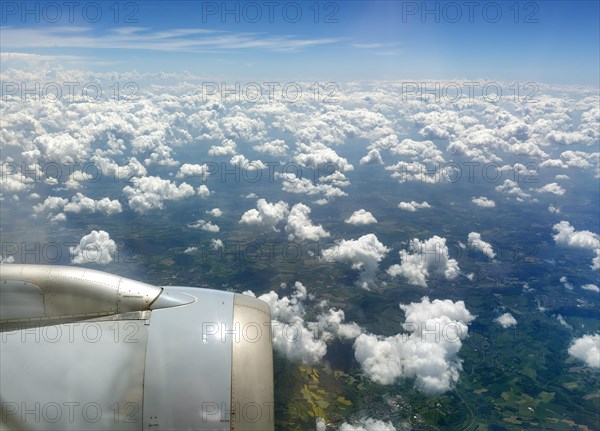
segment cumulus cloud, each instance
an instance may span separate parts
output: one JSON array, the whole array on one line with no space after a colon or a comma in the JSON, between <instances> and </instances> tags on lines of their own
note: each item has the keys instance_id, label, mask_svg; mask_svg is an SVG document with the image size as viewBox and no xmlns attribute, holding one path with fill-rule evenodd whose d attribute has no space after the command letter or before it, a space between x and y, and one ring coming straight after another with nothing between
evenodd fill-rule
<instances>
[{"instance_id":1,"label":"cumulus cloud","mask_svg":"<svg viewBox=\"0 0 600 431\"><path fill-rule=\"evenodd\" d=\"M253 149L258 152L267 154L276 157L281 156L285 156L289 148L287 144L283 140L279 139L275 139L275 140L263 143L263 144L252 146Z\"/></svg>"},{"instance_id":2,"label":"cumulus cloud","mask_svg":"<svg viewBox=\"0 0 600 431\"><path fill-rule=\"evenodd\" d=\"M74 247L70 247L71 259L71 263L82 264L97 264L104 265L113 261L117 249L114 240L110 239L110 235L106 231L100 230L101 231L92 230L89 234L82 237L78 245Z\"/></svg>"},{"instance_id":3,"label":"cumulus cloud","mask_svg":"<svg viewBox=\"0 0 600 431\"><path fill-rule=\"evenodd\" d=\"M600 368L600 334L596 334L592 335L588 334L573 340L568 350L569 354L586 363L587 366L594 368Z\"/></svg>"},{"instance_id":4,"label":"cumulus cloud","mask_svg":"<svg viewBox=\"0 0 600 431\"><path fill-rule=\"evenodd\" d=\"M131 179L133 185L124 187L122 192L128 199L129 208L140 214L144 214L151 210L164 208L164 201L176 201L195 195L194 188L185 182L179 185L156 176L148 176L144 177Z\"/></svg>"},{"instance_id":5,"label":"cumulus cloud","mask_svg":"<svg viewBox=\"0 0 600 431\"><path fill-rule=\"evenodd\" d=\"M336 337L352 339L361 333L360 327L354 323L344 323L344 312L333 308L318 316L317 321L311 322L305 322L305 302L308 297L307 289L302 283L296 281L291 295L280 297L274 290L257 297L263 301L269 305L272 319L272 332L274 349L291 361L312 364L320 362L327 352L327 341ZM256 297L252 291L244 291L245 295Z\"/></svg>"},{"instance_id":6,"label":"cumulus cloud","mask_svg":"<svg viewBox=\"0 0 600 431\"><path fill-rule=\"evenodd\" d=\"M505 179L505 181L500 185L496 186L496 191L501 192L507 194L511 196L515 196L517 201L522 202L531 197L531 195L525 192L519 187L518 183L514 181L509 179Z\"/></svg>"},{"instance_id":7,"label":"cumulus cloud","mask_svg":"<svg viewBox=\"0 0 600 431\"><path fill-rule=\"evenodd\" d=\"M1 255L0 256L0 264L7 264L14 263L15 261L15 259L13 255L4 257Z\"/></svg>"},{"instance_id":8,"label":"cumulus cloud","mask_svg":"<svg viewBox=\"0 0 600 431\"><path fill-rule=\"evenodd\" d=\"M496 205L494 201L485 197L481 196L477 198L472 198L472 203L480 207L488 208L492 208Z\"/></svg>"},{"instance_id":9,"label":"cumulus cloud","mask_svg":"<svg viewBox=\"0 0 600 431\"><path fill-rule=\"evenodd\" d=\"M297 239L301 241L306 240L316 241L330 236L321 225L313 225L309 217L311 210L309 207L301 203L299 203L292 207L289 213L287 223L285 230L288 234L288 238L290 241Z\"/></svg>"},{"instance_id":10,"label":"cumulus cloud","mask_svg":"<svg viewBox=\"0 0 600 431\"><path fill-rule=\"evenodd\" d=\"M563 285L565 289L569 290L573 290L574 286L569 282L566 276L561 276L559 280Z\"/></svg>"},{"instance_id":11,"label":"cumulus cloud","mask_svg":"<svg viewBox=\"0 0 600 431\"><path fill-rule=\"evenodd\" d=\"M376 149L371 149L365 156L361 158L359 163L362 165L379 164L383 164L383 161L379 151Z\"/></svg>"},{"instance_id":12,"label":"cumulus cloud","mask_svg":"<svg viewBox=\"0 0 600 431\"><path fill-rule=\"evenodd\" d=\"M597 285L589 283L590 284L585 284L581 286L584 290L586 290L598 293L599 291L600 293L600 289Z\"/></svg>"},{"instance_id":13,"label":"cumulus cloud","mask_svg":"<svg viewBox=\"0 0 600 431\"><path fill-rule=\"evenodd\" d=\"M380 420L376 420L371 418L364 418L355 423L351 424L345 422L340 426L339 431L396 431L396 429L391 422L384 422Z\"/></svg>"},{"instance_id":14,"label":"cumulus cloud","mask_svg":"<svg viewBox=\"0 0 600 431\"><path fill-rule=\"evenodd\" d=\"M320 183L316 184L308 178L299 178L293 173L282 173L276 172L274 177L282 179L282 189L287 192L299 194L305 194L310 196L319 195L323 196L323 198L328 200L335 197L347 196L347 193L340 188L334 185L326 183Z\"/></svg>"},{"instance_id":15,"label":"cumulus cloud","mask_svg":"<svg viewBox=\"0 0 600 431\"><path fill-rule=\"evenodd\" d=\"M551 193L556 195L561 196L565 194L565 189L563 188L558 184L554 182L552 183L547 184L541 188L537 188L536 191L540 193Z\"/></svg>"},{"instance_id":16,"label":"cumulus cloud","mask_svg":"<svg viewBox=\"0 0 600 431\"><path fill-rule=\"evenodd\" d=\"M211 193L209 189L206 185L200 185L198 188L197 192L199 196L203 199L207 198Z\"/></svg>"},{"instance_id":17,"label":"cumulus cloud","mask_svg":"<svg viewBox=\"0 0 600 431\"><path fill-rule=\"evenodd\" d=\"M558 214L560 213L560 209L556 207L552 204L550 204L548 208L548 211L552 214Z\"/></svg>"},{"instance_id":18,"label":"cumulus cloud","mask_svg":"<svg viewBox=\"0 0 600 431\"><path fill-rule=\"evenodd\" d=\"M210 210L205 211L207 212L206 213L214 217L221 217L223 213L221 212L223 211L218 208L214 208Z\"/></svg>"},{"instance_id":19,"label":"cumulus cloud","mask_svg":"<svg viewBox=\"0 0 600 431\"><path fill-rule=\"evenodd\" d=\"M377 223L376 218L372 214L372 213L363 209L355 211L349 218L345 219L345 223L356 225L366 225L370 224Z\"/></svg>"},{"instance_id":20,"label":"cumulus cloud","mask_svg":"<svg viewBox=\"0 0 600 431\"><path fill-rule=\"evenodd\" d=\"M357 283L360 287L367 289L374 284L376 273L378 269L378 264L385 256L390 251L377 238L375 234L367 234L355 240L343 240L338 242L332 247L322 251L323 260L330 262L350 262L353 269L362 270L360 277Z\"/></svg>"},{"instance_id":21,"label":"cumulus cloud","mask_svg":"<svg viewBox=\"0 0 600 431\"><path fill-rule=\"evenodd\" d=\"M421 242L416 238L411 240L408 251L402 249L399 253L401 260L401 265L395 264L388 268L387 273L393 277L400 275L404 276L410 284L427 287L427 280L431 273L443 275L448 280L456 278L460 271L457 261L449 256L449 253L445 238L434 235L433 237Z\"/></svg>"},{"instance_id":22,"label":"cumulus cloud","mask_svg":"<svg viewBox=\"0 0 600 431\"><path fill-rule=\"evenodd\" d=\"M493 320L504 328L508 328L516 325L517 324L517 320L512 316L512 314L507 312Z\"/></svg>"},{"instance_id":23,"label":"cumulus cloud","mask_svg":"<svg viewBox=\"0 0 600 431\"><path fill-rule=\"evenodd\" d=\"M430 301L426 296L419 302L399 306L405 312L405 321L402 326L405 332L389 337L383 337L370 334L361 334L354 342L355 356L365 374L374 381L381 384L392 384L398 379L415 378L415 389L427 394L439 394L452 389L458 380L462 365L458 355L462 342L468 335L468 324L475 319L466 308L463 301L439 300Z\"/></svg>"},{"instance_id":24,"label":"cumulus cloud","mask_svg":"<svg viewBox=\"0 0 600 431\"><path fill-rule=\"evenodd\" d=\"M264 199L262 198L257 201L256 209L251 209L245 212L240 219L239 223L257 227L257 228L269 231L278 231L276 225L285 219L289 213L288 204L282 201L275 203L269 203Z\"/></svg>"},{"instance_id":25,"label":"cumulus cloud","mask_svg":"<svg viewBox=\"0 0 600 431\"><path fill-rule=\"evenodd\" d=\"M259 160L250 161L243 155L239 154L232 157L230 161L230 165L236 166L243 170L252 171L266 169L267 167L263 162Z\"/></svg>"},{"instance_id":26,"label":"cumulus cloud","mask_svg":"<svg viewBox=\"0 0 600 431\"><path fill-rule=\"evenodd\" d=\"M33 209L35 213L48 213L48 218L52 221L66 221L66 213L98 213L110 216L122 212L122 206L118 200L112 200L107 197L97 200L88 197L79 192L70 199L51 196L45 199L44 202L34 205Z\"/></svg>"},{"instance_id":27,"label":"cumulus cloud","mask_svg":"<svg viewBox=\"0 0 600 431\"><path fill-rule=\"evenodd\" d=\"M419 203L415 201L410 201L412 202L400 202L397 207L405 211L414 212L418 210L419 209L431 208L431 205L429 204L425 201L421 203Z\"/></svg>"},{"instance_id":28,"label":"cumulus cloud","mask_svg":"<svg viewBox=\"0 0 600 431\"><path fill-rule=\"evenodd\" d=\"M587 249L592 250L597 255L593 258L591 268L595 270L600 269L600 236L592 232L586 230L580 231L576 231L574 227L567 221L560 221L560 223L554 225L553 229L556 233L554 237L556 244L574 248Z\"/></svg>"},{"instance_id":29,"label":"cumulus cloud","mask_svg":"<svg viewBox=\"0 0 600 431\"><path fill-rule=\"evenodd\" d=\"M428 163L445 163L442 153L432 141L417 141L410 139L405 139L391 148L390 151L395 154L409 156L415 161L417 160Z\"/></svg>"},{"instance_id":30,"label":"cumulus cloud","mask_svg":"<svg viewBox=\"0 0 600 431\"><path fill-rule=\"evenodd\" d=\"M237 151L237 145L233 140L229 139L224 139L221 143L221 145L214 145L209 148L208 154L215 157L229 155L235 155Z\"/></svg>"},{"instance_id":31,"label":"cumulus cloud","mask_svg":"<svg viewBox=\"0 0 600 431\"><path fill-rule=\"evenodd\" d=\"M55 213L60 212L69 201L68 199L54 196L50 196L45 199L44 202L37 204L33 206L33 211L36 213L48 212L49 213Z\"/></svg>"},{"instance_id":32,"label":"cumulus cloud","mask_svg":"<svg viewBox=\"0 0 600 431\"><path fill-rule=\"evenodd\" d=\"M82 182L93 180L94 176L90 174L80 171L73 171L69 176L67 180L64 184L67 189L78 189L82 187Z\"/></svg>"},{"instance_id":33,"label":"cumulus cloud","mask_svg":"<svg viewBox=\"0 0 600 431\"><path fill-rule=\"evenodd\" d=\"M188 227L196 229L200 229L209 232L218 233L220 230L219 226L210 222L201 219L192 224L189 224Z\"/></svg>"},{"instance_id":34,"label":"cumulus cloud","mask_svg":"<svg viewBox=\"0 0 600 431\"><path fill-rule=\"evenodd\" d=\"M206 179L210 172L208 165L204 164L192 164L184 163L180 168L176 176L177 178L196 177L203 179Z\"/></svg>"},{"instance_id":35,"label":"cumulus cloud","mask_svg":"<svg viewBox=\"0 0 600 431\"><path fill-rule=\"evenodd\" d=\"M412 162L399 161L398 163L385 167L385 170L393 171L392 178L396 178L400 183L411 182L420 182L424 184L435 184L453 181L459 172L455 166L447 165L434 165L429 167L423 163L414 161Z\"/></svg>"},{"instance_id":36,"label":"cumulus cloud","mask_svg":"<svg viewBox=\"0 0 600 431\"><path fill-rule=\"evenodd\" d=\"M470 232L468 235L468 244L475 249L480 251L486 256L490 259L494 259L495 255L492 246L488 243L482 240L480 234L476 232Z\"/></svg>"},{"instance_id":37,"label":"cumulus cloud","mask_svg":"<svg viewBox=\"0 0 600 431\"><path fill-rule=\"evenodd\" d=\"M341 157L331 148L323 144L314 142L309 144L299 143L297 147L297 151L294 160L304 167L316 168L320 166L333 166L337 170L342 172L351 171L354 169L353 165L348 162L345 158Z\"/></svg>"},{"instance_id":38,"label":"cumulus cloud","mask_svg":"<svg viewBox=\"0 0 600 431\"><path fill-rule=\"evenodd\" d=\"M120 202L117 200L112 200L107 197L98 200L94 200L85 196L81 193L78 193L70 199L72 200L64 206L63 211L75 213L93 213L98 212L107 215L113 215L122 212L122 208Z\"/></svg>"}]
</instances>

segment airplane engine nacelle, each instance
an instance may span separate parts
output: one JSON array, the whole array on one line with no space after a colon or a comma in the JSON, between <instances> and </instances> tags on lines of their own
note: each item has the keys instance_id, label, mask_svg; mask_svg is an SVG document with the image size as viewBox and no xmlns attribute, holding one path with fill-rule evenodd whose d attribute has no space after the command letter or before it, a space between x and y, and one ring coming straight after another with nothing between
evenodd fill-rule
<instances>
[{"instance_id":1,"label":"airplane engine nacelle","mask_svg":"<svg viewBox=\"0 0 600 431\"><path fill-rule=\"evenodd\" d=\"M269 305L258 299L235 293L188 287L157 287L110 274L78 267L2 264L0 268L0 399L1 415L0 430L129 430L133 431L176 430L268 431L274 429L273 368Z\"/></svg>"}]
</instances>

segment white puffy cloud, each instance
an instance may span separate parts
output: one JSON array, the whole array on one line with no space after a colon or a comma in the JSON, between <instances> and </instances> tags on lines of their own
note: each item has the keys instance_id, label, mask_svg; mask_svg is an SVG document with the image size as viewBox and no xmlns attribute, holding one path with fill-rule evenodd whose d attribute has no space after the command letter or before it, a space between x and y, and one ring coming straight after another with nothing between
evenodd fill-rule
<instances>
[{"instance_id":1,"label":"white puffy cloud","mask_svg":"<svg viewBox=\"0 0 600 431\"><path fill-rule=\"evenodd\" d=\"M98 200L94 200L85 196L81 193L78 193L72 197L70 202L65 205L63 209L64 212L83 213L92 213L97 212L108 215L116 214L122 212L122 206L118 200L112 200L107 197Z\"/></svg>"},{"instance_id":2,"label":"white puffy cloud","mask_svg":"<svg viewBox=\"0 0 600 431\"><path fill-rule=\"evenodd\" d=\"M393 384L397 379L414 378L416 389L427 394L439 394L452 389L458 380L462 365L457 355L462 345L462 341L468 336L468 325L475 317L470 314L463 301L439 300L430 301L428 297L423 297L420 302L399 306L406 313L403 329L407 332L388 337L383 337L370 334L361 334L354 342L355 357L368 377L377 383L386 384Z\"/></svg>"},{"instance_id":3,"label":"white puffy cloud","mask_svg":"<svg viewBox=\"0 0 600 431\"><path fill-rule=\"evenodd\" d=\"M551 193L560 196L564 195L565 191L565 189L555 182L544 185L544 186L540 188L537 188L536 191L540 193Z\"/></svg>"},{"instance_id":4,"label":"white puffy cloud","mask_svg":"<svg viewBox=\"0 0 600 431\"><path fill-rule=\"evenodd\" d=\"M377 223L376 218L372 214L372 213L363 209L355 211L349 218L345 219L345 223L356 225L366 225L370 224Z\"/></svg>"},{"instance_id":5,"label":"white puffy cloud","mask_svg":"<svg viewBox=\"0 0 600 431\"><path fill-rule=\"evenodd\" d=\"M16 262L14 256L10 256L4 257L1 255L0 256L0 264L8 264Z\"/></svg>"},{"instance_id":6,"label":"white puffy cloud","mask_svg":"<svg viewBox=\"0 0 600 431\"><path fill-rule=\"evenodd\" d=\"M130 179L134 177L143 177L147 175L147 169L134 157L129 157L127 164L121 165L109 158L97 154L89 158L101 172L103 176L117 180Z\"/></svg>"},{"instance_id":7,"label":"white puffy cloud","mask_svg":"<svg viewBox=\"0 0 600 431\"><path fill-rule=\"evenodd\" d=\"M560 223L553 225L553 231L557 232L554 236L555 244L563 245L568 247L593 250L596 255L593 259L591 267L595 270L600 269L600 236L592 232L586 230L582 231L576 231L574 227L567 221L560 221Z\"/></svg>"},{"instance_id":8,"label":"white puffy cloud","mask_svg":"<svg viewBox=\"0 0 600 431\"><path fill-rule=\"evenodd\" d=\"M509 179L505 179L505 181L500 185L496 186L496 191L504 193L516 197L516 200L522 202L530 197L531 195L525 192L519 187L518 183L514 181Z\"/></svg>"},{"instance_id":9,"label":"white puffy cloud","mask_svg":"<svg viewBox=\"0 0 600 431\"><path fill-rule=\"evenodd\" d=\"M494 259L495 255L492 246L488 243L482 240L480 234L476 232L470 232L468 235L468 244L475 249L480 251L486 256L490 259Z\"/></svg>"},{"instance_id":10,"label":"white puffy cloud","mask_svg":"<svg viewBox=\"0 0 600 431\"><path fill-rule=\"evenodd\" d=\"M353 269L363 270L357 283L362 288L367 289L374 284L374 280L378 269L378 264L385 256L390 251L377 238L375 234L367 234L355 240L343 240L338 242L332 247L322 251L323 260L331 262L350 262Z\"/></svg>"},{"instance_id":11,"label":"white puffy cloud","mask_svg":"<svg viewBox=\"0 0 600 431\"><path fill-rule=\"evenodd\" d=\"M129 208L140 214L144 214L151 210L164 208L164 201L177 201L195 194L194 188L190 185L186 183L178 185L169 181L156 176L148 176L144 177L131 179L133 185L124 187L122 192L128 199Z\"/></svg>"},{"instance_id":12,"label":"white puffy cloud","mask_svg":"<svg viewBox=\"0 0 600 431\"><path fill-rule=\"evenodd\" d=\"M337 170L343 172L350 171L354 169L353 165L348 162L345 158L341 157L332 149L323 144L314 142L310 144L298 143L296 154L293 159L303 167L316 168L320 166L333 166Z\"/></svg>"},{"instance_id":13,"label":"white puffy cloud","mask_svg":"<svg viewBox=\"0 0 600 431\"><path fill-rule=\"evenodd\" d=\"M456 167L451 165L439 165L435 164L429 167L425 164L416 161L410 162L400 161L395 164L390 166L386 166L385 170L393 171L392 178L396 178L400 183L411 182L420 182L426 184L435 184L454 181L452 180L457 178L458 171Z\"/></svg>"},{"instance_id":14,"label":"white puffy cloud","mask_svg":"<svg viewBox=\"0 0 600 431\"><path fill-rule=\"evenodd\" d=\"M252 146L253 149L258 152L267 154L276 157L281 156L285 156L289 148L287 144L283 140L279 139L275 139L275 140L263 143L263 144Z\"/></svg>"},{"instance_id":15,"label":"white puffy cloud","mask_svg":"<svg viewBox=\"0 0 600 431\"><path fill-rule=\"evenodd\" d=\"M457 261L449 256L449 253L445 238L434 235L433 237L421 242L416 238L412 240L409 245L409 251L401 250L399 253L401 260L401 265L395 264L389 267L387 272L390 276L394 277L401 275L408 279L409 284L427 287L427 280L431 273L443 275L448 280L456 278L460 271Z\"/></svg>"},{"instance_id":16,"label":"white puffy cloud","mask_svg":"<svg viewBox=\"0 0 600 431\"><path fill-rule=\"evenodd\" d=\"M73 171L69 176L68 180L64 184L67 189L78 189L82 187L82 182L93 180L94 176L90 174L80 171Z\"/></svg>"},{"instance_id":17,"label":"white puffy cloud","mask_svg":"<svg viewBox=\"0 0 600 431\"><path fill-rule=\"evenodd\" d=\"M293 173L281 173L276 172L275 177L282 179L282 189L287 192L299 194L305 194L310 196L317 195L321 195L328 200L335 197L347 196L347 193L340 189L340 188L330 184L322 183L316 184L308 178L299 178Z\"/></svg>"},{"instance_id":18,"label":"white puffy cloud","mask_svg":"<svg viewBox=\"0 0 600 431\"><path fill-rule=\"evenodd\" d=\"M297 239L301 241L306 240L316 241L330 236L321 225L313 225L309 217L311 210L309 207L301 203L299 203L292 207L289 213L287 223L284 230L289 234L287 238L291 241Z\"/></svg>"},{"instance_id":19,"label":"white puffy cloud","mask_svg":"<svg viewBox=\"0 0 600 431\"><path fill-rule=\"evenodd\" d=\"M87 197L78 191L70 200L65 198L51 196L45 199L44 202L34 205L33 209L35 213L39 213L44 212L48 213L48 218L52 221L62 221L66 220L66 214L61 213L62 210L66 213L100 213L108 216L122 212L122 206L118 200L112 200L107 197L97 200Z\"/></svg>"},{"instance_id":20,"label":"white puffy cloud","mask_svg":"<svg viewBox=\"0 0 600 431\"><path fill-rule=\"evenodd\" d=\"M264 130L265 126L263 120L248 117L239 106L233 106L231 114L221 119L221 128L224 134L227 138L255 142L263 140L265 135Z\"/></svg>"},{"instance_id":21,"label":"white puffy cloud","mask_svg":"<svg viewBox=\"0 0 600 431\"><path fill-rule=\"evenodd\" d=\"M590 284L585 284L581 286L584 290L586 290L598 293L599 291L600 293L600 289L597 285L589 283Z\"/></svg>"},{"instance_id":22,"label":"white puffy cloud","mask_svg":"<svg viewBox=\"0 0 600 431\"><path fill-rule=\"evenodd\" d=\"M233 165L238 167L243 170L250 171L266 169L267 167L263 162L259 160L249 161L245 156L241 154L237 154L231 158L230 163Z\"/></svg>"},{"instance_id":23,"label":"white puffy cloud","mask_svg":"<svg viewBox=\"0 0 600 431\"><path fill-rule=\"evenodd\" d=\"M88 143L83 140L75 138L70 133L60 133L53 134L46 134L36 137L33 143L42 153L45 158L51 161L62 163L66 163L73 164L85 159L89 151Z\"/></svg>"},{"instance_id":24,"label":"white puffy cloud","mask_svg":"<svg viewBox=\"0 0 600 431\"><path fill-rule=\"evenodd\" d=\"M383 164L383 161L379 151L376 149L371 149L365 156L360 159L360 164L362 165L379 164Z\"/></svg>"},{"instance_id":25,"label":"white puffy cloud","mask_svg":"<svg viewBox=\"0 0 600 431\"><path fill-rule=\"evenodd\" d=\"M558 214L560 213L560 209L556 207L552 204L550 204L548 208L548 211L552 214Z\"/></svg>"},{"instance_id":26,"label":"white puffy cloud","mask_svg":"<svg viewBox=\"0 0 600 431\"><path fill-rule=\"evenodd\" d=\"M211 192L207 186L203 184L199 186L197 192L199 196L203 199L207 198L211 193Z\"/></svg>"},{"instance_id":27,"label":"white puffy cloud","mask_svg":"<svg viewBox=\"0 0 600 431\"><path fill-rule=\"evenodd\" d=\"M97 264L104 265L113 261L117 249L114 240L112 240L107 232L102 230L99 231L93 230L89 234L82 237L78 245L74 247L70 247L71 259L71 263L82 264Z\"/></svg>"},{"instance_id":28,"label":"white puffy cloud","mask_svg":"<svg viewBox=\"0 0 600 431\"><path fill-rule=\"evenodd\" d=\"M223 213L219 208L214 208L210 210L205 211L207 212L206 213L214 217L221 217Z\"/></svg>"},{"instance_id":29,"label":"white puffy cloud","mask_svg":"<svg viewBox=\"0 0 600 431\"><path fill-rule=\"evenodd\" d=\"M326 341L338 337L349 339L355 338L361 331L356 323L344 324L344 314L342 310L331 309L327 312L320 314L315 322L305 322L305 306L304 302L308 297L307 288L300 282L295 282L293 293L289 296L280 297L276 292L271 291L257 297L269 305L271 311L273 344L275 350L284 355L291 361L313 364L320 362L327 352L327 345ZM244 294L255 297L257 296L251 291L245 291Z\"/></svg>"},{"instance_id":30,"label":"white puffy cloud","mask_svg":"<svg viewBox=\"0 0 600 431\"><path fill-rule=\"evenodd\" d=\"M316 431L326 431L326 424L323 418L317 418L316 421Z\"/></svg>"},{"instance_id":31,"label":"white puffy cloud","mask_svg":"<svg viewBox=\"0 0 600 431\"><path fill-rule=\"evenodd\" d=\"M233 140L229 139L224 139L221 143L221 145L215 145L211 146L208 152L209 156L216 156L235 155L237 151L237 145Z\"/></svg>"},{"instance_id":32,"label":"white puffy cloud","mask_svg":"<svg viewBox=\"0 0 600 431\"><path fill-rule=\"evenodd\" d=\"M345 422L340 426L339 431L396 431L396 429L391 422L384 422L380 420L376 420L372 418L366 418L352 424L350 424Z\"/></svg>"},{"instance_id":33,"label":"white puffy cloud","mask_svg":"<svg viewBox=\"0 0 600 431\"><path fill-rule=\"evenodd\" d=\"M193 254L197 252L198 251L198 247L187 247L184 251L185 254Z\"/></svg>"},{"instance_id":34,"label":"white puffy cloud","mask_svg":"<svg viewBox=\"0 0 600 431\"><path fill-rule=\"evenodd\" d=\"M188 227L196 229L200 229L208 232L212 232L215 233L220 231L220 230L219 226L210 222L201 219L192 224L189 224Z\"/></svg>"},{"instance_id":35,"label":"white puffy cloud","mask_svg":"<svg viewBox=\"0 0 600 431\"><path fill-rule=\"evenodd\" d=\"M405 211L414 212L418 210L418 209L422 209L431 208L431 205L429 204L425 201L421 203L419 203L415 201L410 201L412 202L400 202L397 207Z\"/></svg>"},{"instance_id":36,"label":"white puffy cloud","mask_svg":"<svg viewBox=\"0 0 600 431\"><path fill-rule=\"evenodd\" d=\"M351 323L344 323L345 319L345 314L343 310L339 310L331 307L328 311L321 314L317 317L317 323L316 327L320 330L322 339L330 339L334 336L343 339L354 339L362 333L362 328L357 324L353 322Z\"/></svg>"},{"instance_id":37,"label":"white puffy cloud","mask_svg":"<svg viewBox=\"0 0 600 431\"><path fill-rule=\"evenodd\" d=\"M485 197L481 196L477 198L472 198L472 203L480 207L488 208L492 208L496 205L494 201Z\"/></svg>"},{"instance_id":38,"label":"white puffy cloud","mask_svg":"<svg viewBox=\"0 0 600 431\"><path fill-rule=\"evenodd\" d=\"M573 340L568 350L569 354L586 363L587 366L595 368L600 368L600 334L596 334L592 335L588 334Z\"/></svg>"},{"instance_id":39,"label":"white puffy cloud","mask_svg":"<svg viewBox=\"0 0 600 431\"><path fill-rule=\"evenodd\" d=\"M240 219L239 223L257 227L264 230L278 231L276 225L285 219L289 213L288 204L282 201L275 203L268 203L265 199L261 198L256 202L256 209L251 209L245 212Z\"/></svg>"},{"instance_id":40,"label":"white puffy cloud","mask_svg":"<svg viewBox=\"0 0 600 431\"><path fill-rule=\"evenodd\" d=\"M2 177L2 181L0 181L0 192L8 194L13 193L18 193L23 192L30 191L35 181L33 178L28 178L21 174L17 173L7 173L3 172L1 166L4 164L0 164L0 174Z\"/></svg>"},{"instance_id":41,"label":"white puffy cloud","mask_svg":"<svg viewBox=\"0 0 600 431\"><path fill-rule=\"evenodd\" d=\"M512 314L507 312L493 320L504 328L508 328L516 325L517 324L517 320L512 316Z\"/></svg>"},{"instance_id":42,"label":"white puffy cloud","mask_svg":"<svg viewBox=\"0 0 600 431\"><path fill-rule=\"evenodd\" d=\"M551 131L546 137L550 144L557 145L573 145L580 144L584 145L594 142L591 138L578 131L573 132Z\"/></svg>"},{"instance_id":43,"label":"white puffy cloud","mask_svg":"<svg viewBox=\"0 0 600 431\"><path fill-rule=\"evenodd\" d=\"M563 285L565 289L569 290L573 290L574 286L569 282L566 276L561 276L559 280Z\"/></svg>"},{"instance_id":44,"label":"white puffy cloud","mask_svg":"<svg viewBox=\"0 0 600 431\"><path fill-rule=\"evenodd\" d=\"M39 203L33 206L33 210L35 213L48 212L53 213L60 212L69 201L68 199L54 196L50 196L45 199L43 203Z\"/></svg>"},{"instance_id":45,"label":"white puffy cloud","mask_svg":"<svg viewBox=\"0 0 600 431\"><path fill-rule=\"evenodd\" d=\"M210 174L209 166L205 164L194 164L184 163L180 168L177 174L176 173L176 178L196 177L204 179Z\"/></svg>"},{"instance_id":46,"label":"white puffy cloud","mask_svg":"<svg viewBox=\"0 0 600 431\"><path fill-rule=\"evenodd\" d=\"M405 139L390 149L393 154L411 156L413 161L419 161L427 163L445 163L442 153L432 141L417 141L410 139Z\"/></svg>"}]
</instances>

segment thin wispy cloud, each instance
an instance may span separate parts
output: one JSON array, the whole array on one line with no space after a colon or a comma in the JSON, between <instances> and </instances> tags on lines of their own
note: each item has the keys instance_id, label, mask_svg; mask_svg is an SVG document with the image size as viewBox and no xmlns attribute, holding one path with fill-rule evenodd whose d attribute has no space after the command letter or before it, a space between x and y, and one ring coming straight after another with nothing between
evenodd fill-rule
<instances>
[{"instance_id":1,"label":"thin wispy cloud","mask_svg":"<svg viewBox=\"0 0 600 431\"><path fill-rule=\"evenodd\" d=\"M299 38L293 35L271 36L261 33L252 33L230 32L214 30L185 28L155 31L142 27L127 27L108 31L102 34L93 33L91 29L86 27L66 27L31 29L5 27L0 30L0 35L5 50L51 48L147 50L155 51L200 52L251 49L284 52L292 52L308 48L337 43L340 39L332 38Z\"/></svg>"}]
</instances>

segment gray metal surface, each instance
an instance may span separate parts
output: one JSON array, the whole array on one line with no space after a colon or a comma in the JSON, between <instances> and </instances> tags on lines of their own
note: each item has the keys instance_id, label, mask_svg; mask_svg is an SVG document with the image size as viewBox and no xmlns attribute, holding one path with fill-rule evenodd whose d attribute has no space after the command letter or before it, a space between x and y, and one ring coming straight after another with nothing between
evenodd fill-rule
<instances>
[{"instance_id":1,"label":"gray metal surface","mask_svg":"<svg viewBox=\"0 0 600 431\"><path fill-rule=\"evenodd\" d=\"M148 331L146 320L118 320L113 321L87 322L32 328L22 331L11 331L0 334L2 341L0 348L1 415L0 430L79 431L136 431L142 429L143 385L145 355Z\"/></svg>"},{"instance_id":2,"label":"gray metal surface","mask_svg":"<svg viewBox=\"0 0 600 431\"><path fill-rule=\"evenodd\" d=\"M232 405L233 411L231 423L231 431L274 431L274 415L273 362L271 328L271 320L269 307L265 302L245 295L235 294L234 301L234 325L239 331L240 337L233 342L232 379Z\"/></svg>"},{"instance_id":3,"label":"gray metal surface","mask_svg":"<svg viewBox=\"0 0 600 431\"><path fill-rule=\"evenodd\" d=\"M25 281L9 280L2 280L0 283L0 321L5 320L18 320L32 318L45 317L44 300L42 290L37 286L31 283Z\"/></svg>"},{"instance_id":4,"label":"gray metal surface","mask_svg":"<svg viewBox=\"0 0 600 431\"><path fill-rule=\"evenodd\" d=\"M229 414L231 410L231 370L232 336L225 331L232 329L233 309L233 293L196 288L164 287L166 291L192 295L199 299L192 304L179 307L161 309L152 311L150 322L151 329L148 342L145 375L144 408L144 430L201 430L230 431Z\"/></svg>"},{"instance_id":5,"label":"gray metal surface","mask_svg":"<svg viewBox=\"0 0 600 431\"><path fill-rule=\"evenodd\" d=\"M148 309L161 292L160 288L151 285L104 272L77 267L45 265L3 264L0 268L0 290L8 289L13 292L17 282L24 282L38 287L43 294L44 314L42 318L53 318L66 316L90 317L121 313ZM32 310L37 311L39 301L31 295L18 298L14 295L8 294L3 309L11 309L17 305L16 301L20 301L19 307L24 310L23 301L32 300ZM24 316L20 313L18 319L34 318L40 319L36 312L29 316ZM8 313L7 317L0 316L0 320L4 322L13 320Z\"/></svg>"},{"instance_id":6,"label":"gray metal surface","mask_svg":"<svg viewBox=\"0 0 600 431\"><path fill-rule=\"evenodd\" d=\"M82 268L3 264L0 268L0 338L0 430L86 431L103 430L130 431L153 430L238 431L273 431L273 370L269 305L257 299L229 292L185 287L157 287L109 274Z\"/></svg>"}]
</instances>

